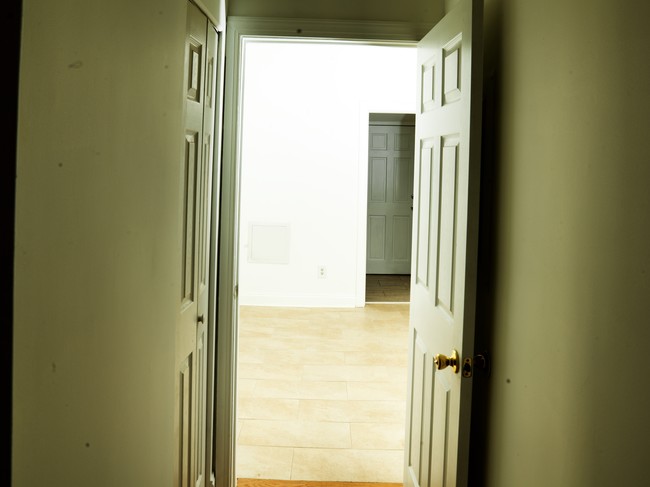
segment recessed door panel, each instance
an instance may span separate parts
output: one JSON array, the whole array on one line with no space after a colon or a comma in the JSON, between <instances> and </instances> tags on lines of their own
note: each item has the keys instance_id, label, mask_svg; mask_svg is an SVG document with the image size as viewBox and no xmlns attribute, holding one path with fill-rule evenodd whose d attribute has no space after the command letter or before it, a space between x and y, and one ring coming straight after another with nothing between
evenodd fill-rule
<instances>
[{"instance_id":1,"label":"recessed door panel","mask_svg":"<svg viewBox=\"0 0 650 487\"><path fill-rule=\"evenodd\" d=\"M180 366L178 379L179 383L178 402L178 427L177 434L179 438L180 460L179 464L180 468L177 480L179 486L184 487L190 487L192 484L192 471L190 467L192 439L192 400L193 394L192 387L193 383L192 376L192 355L189 355Z\"/></svg>"},{"instance_id":2,"label":"recessed door panel","mask_svg":"<svg viewBox=\"0 0 650 487\"><path fill-rule=\"evenodd\" d=\"M415 332L413 335L409 387L409 406L407 428L407 474L415 486L422 486L422 465L427 463L422 458L427 453L423 446L427 437L424 425L424 401L426 393L425 383L426 379L426 346Z\"/></svg>"},{"instance_id":3,"label":"recessed door panel","mask_svg":"<svg viewBox=\"0 0 650 487\"><path fill-rule=\"evenodd\" d=\"M393 258L397 261L410 262L411 248L410 241L401 237L406 234L410 235L412 231L412 218L398 215L393 217Z\"/></svg>"},{"instance_id":4,"label":"recessed door panel","mask_svg":"<svg viewBox=\"0 0 650 487\"><path fill-rule=\"evenodd\" d=\"M429 264L430 244L431 240L429 230L432 213L431 209L432 195L432 178L434 174L433 169L433 158L435 151L435 139L432 138L421 141L421 146L418 167L418 190L417 197L414 204L417 206L417 245L416 250L417 260L416 271L417 283L421 285L425 288L429 288ZM433 217L438 218L434 213Z\"/></svg>"},{"instance_id":5,"label":"recessed door panel","mask_svg":"<svg viewBox=\"0 0 650 487\"><path fill-rule=\"evenodd\" d=\"M383 261L385 259L386 251L386 217L383 215L377 215L373 216L370 216L368 222L368 260L379 260Z\"/></svg>"},{"instance_id":6,"label":"recessed door panel","mask_svg":"<svg viewBox=\"0 0 650 487\"><path fill-rule=\"evenodd\" d=\"M436 233L437 239L437 268L436 303L451 315L453 314L454 296L455 261L456 237L457 196L457 177L458 151L457 138L445 138L442 145L440 171L439 200L439 219Z\"/></svg>"},{"instance_id":7,"label":"recessed door panel","mask_svg":"<svg viewBox=\"0 0 650 487\"><path fill-rule=\"evenodd\" d=\"M454 485L448 483L449 477L452 473L449 468L450 458L449 443L450 428L452 421L450 417L451 411L451 398L452 390L446 376L441 374L436 374L434 380L433 411L432 425L433 429L432 433L431 458L431 484L437 486Z\"/></svg>"},{"instance_id":8,"label":"recessed door panel","mask_svg":"<svg viewBox=\"0 0 650 487\"><path fill-rule=\"evenodd\" d=\"M413 157L398 157L393 159L393 183L392 187L393 191L393 201L396 203L411 204L411 197L413 193Z\"/></svg>"},{"instance_id":9,"label":"recessed door panel","mask_svg":"<svg viewBox=\"0 0 650 487\"><path fill-rule=\"evenodd\" d=\"M387 150L388 146L388 137L386 133L371 133L370 138L370 150Z\"/></svg>"},{"instance_id":10,"label":"recessed door panel","mask_svg":"<svg viewBox=\"0 0 650 487\"><path fill-rule=\"evenodd\" d=\"M387 188L388 166L387 157L372 157L370 163L370 175L369 200L373 203L386 203L387 199Z\"/></svg>"},{"instance_id":11,"label":"recessed door panel","mask_svg":"<svg viewBox=\"0 0 650 487\"><path fill-rule=\"evenodd\" d=\"M182 270L181 307L185 308L194 302L195 292L195 283L194 279L195 271L195 216L196 194L196 177L199 154L199 132L190 130L186 132L184 157L182 173L183 217L182 260Z\"/></svg>"},{"instance_id":12,"label":"recessed door panel","mask_svg":"<svg viewBox=\"0 0 650 487\"><path fill-rule=\"evenodd\" d=\"M454 102L460 99L461 95L461 57L462 35L459 34L446 45L442 50L444 75L443 80L443 103L446 104Z\"/></svg>"},{"instance_id":13,"label":"recessed door panel","mask_svg":"<svg viewBox=\"0 0 650 487\"><path fill-rule=\"evenodd\" d=\"M432 110L436 107L437 96L436 95L436 84L438 76L435 56L429 59L421 65L421 82L420 111L423 113Z\"/></svg>"}]
</instances>

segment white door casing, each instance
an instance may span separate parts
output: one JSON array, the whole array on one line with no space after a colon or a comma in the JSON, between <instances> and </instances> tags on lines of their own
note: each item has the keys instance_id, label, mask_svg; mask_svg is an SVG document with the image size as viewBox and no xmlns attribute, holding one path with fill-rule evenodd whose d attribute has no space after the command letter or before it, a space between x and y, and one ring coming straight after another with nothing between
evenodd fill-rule
<instances>
[{"instance_id":1,"label":"white door casing","mask_svg":"<svg viewBox=\"0 0 650 487\"><path fill-rule=\"evenodd\" d=\"M450 367L437 371L433 358L438 354L450 356L455 349L462 358L473 358L480 157L482 58L482 1L462 0L418 43L418 102L416 116L416 137L413 260L411 283L410 347L405 454L405 487L463 487L467 486L472 381Z\"/></svg>"},{"instance_id":2,"label":"white door casing","mask_svg":"<svg viewBox=\"0 0 650 487\"><path fill-rule=\"evenodd\" d=\"M411 268L412 202L413 192L413 155L414 127L397 125L371 125L369 128L368 195L366 274L410 274Z\"/></svg>"},{"instance_id":3,"label":"white door casing","mask_svg":"<svg viewBox=\"0 0 650 487\"><path fill-rule=\"evenodd\" d=\"M235 419L237 344L237 292L239 172L240 162L241 112L242 68L246 40L263 37L288 39L299 38L342 40L365 43L372 42L399 45L415 45L431 27L431 23L326 21L318 20L228 17L226 49L228 60L225 67L225 80L223 135L222 195L220 212L218 289L217 366L217 381L220 385L216 391L216 454L218 467L216 481L217 487L234 487L236 483L234 465L236 423ZM368 126L368 120L364 119L362 131ZM360 204L367 204L365 194ZM391 111L384 108L371 111Z\"/></svg>"}]
</instances>

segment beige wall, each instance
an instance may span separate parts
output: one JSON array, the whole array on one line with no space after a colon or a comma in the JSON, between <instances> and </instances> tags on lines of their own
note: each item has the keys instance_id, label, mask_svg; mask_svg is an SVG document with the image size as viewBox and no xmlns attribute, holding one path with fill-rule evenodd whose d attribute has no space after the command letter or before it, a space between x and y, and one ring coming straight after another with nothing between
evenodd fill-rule
<instances>
[{"instance_id":1,"label":"beige wall","mask_svg":"<svg viewBox=\"0 0 650 487\"><path fill-rule=\"evenodd\" d=\"M487 394L478 395L475 407L476 419L485 435L477 437L474 453L487 455L485 464L476 458L472 467L477 486L509 487L646 485L647 481L647 453L650 449L650 392L648 388L650 328L650 138L647 131L650 126L650 65L646 62L650 37L648 3L637 1L622 8L604 0L586 2L490 0L486 2L488 93L486 125L486 158L484 162L482 257L479 315L482 339L495 357Z\"/></svg>"},{"instance_id":2,"label":"beige wall","mask_svg":"<svg viewBox=\"0 0 650 487\"><path fill-rule=\"evenodd\" d=\"M173 431L175 324L180 293L179 176L182 145L182 81L186 2L175 0L118 1L78 0L51 2L24 0L20 85L16 215L13 472L13 486L171 486L175 435Z\"/></svg>"}]
</instances>

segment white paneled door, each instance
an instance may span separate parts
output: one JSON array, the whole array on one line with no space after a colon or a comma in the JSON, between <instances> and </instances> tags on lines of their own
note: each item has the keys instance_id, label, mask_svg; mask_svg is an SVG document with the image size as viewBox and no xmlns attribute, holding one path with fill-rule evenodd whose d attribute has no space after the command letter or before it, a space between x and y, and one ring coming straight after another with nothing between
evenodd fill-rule
<instances>
[{"instance_id":1,"label":"white paneled door","mask_svg":"<svg viewBox=\"0 0 650 487\"><path fill-rule=\"evenodd\" d=\"M184 102L184 145L179 194L182 200L181 279L180 313L177 326L176 365L177 380L176 397L176 428L177 443L176 487L202 487L206 485L207 355L209 230L214 133L215 58L217 36L213 25L194 3L188 2L187 32L185 45Z\"/></svg>"},{"instance_id":2,"label":"white paneled door","mask_svg":"<svg viewBox=\"0 0 650 487\"><path fill-rule=\"evenodd\" d=\"M411 275L411 304L408 397L405 455L405 487L466 487L467 483L475 307L480 155L482 59L482 0L460 0L456 5L418 44L418 101L416 117L416 136L413 263Z\"/></svg>"},{"instance_id":3,"label":"white paneled door","mask_svg":"<svg viewBox=\"0 0 650 487\"><path fill-rule=\"evenodd\" d=\"M411 270L411 250L413 187L414 127L395 125L371 125L369 129L368 205L366 274L409 274Z\"/></svg>"}]
</instances>

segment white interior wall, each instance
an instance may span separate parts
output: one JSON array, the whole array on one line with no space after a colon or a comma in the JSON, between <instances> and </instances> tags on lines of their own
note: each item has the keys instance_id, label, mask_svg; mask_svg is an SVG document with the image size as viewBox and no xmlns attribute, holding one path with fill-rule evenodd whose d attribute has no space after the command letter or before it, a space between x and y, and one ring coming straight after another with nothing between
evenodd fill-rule
<instances>
[{"instance_id":1,"label":"white interior wall","mask_svg":"<svg viewBox=\"0 0 650 487\"><path fill-rule=\"evenodd\" d=\"M363 288L359 281L365 267L365 225L367 165L367 131L369 111L415 112L415 50L407 47L370 46L339 44L271 42L247 42L245 58L242 145L239 286L240 304L296 306L356 306ZM265 236L251 241L251 229ZM318 267L325 266L325 278L319 278Z\"/></svg>"}]
</instances>

